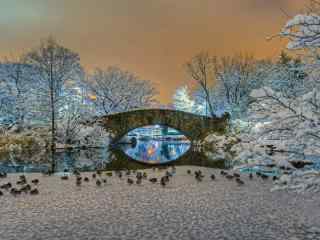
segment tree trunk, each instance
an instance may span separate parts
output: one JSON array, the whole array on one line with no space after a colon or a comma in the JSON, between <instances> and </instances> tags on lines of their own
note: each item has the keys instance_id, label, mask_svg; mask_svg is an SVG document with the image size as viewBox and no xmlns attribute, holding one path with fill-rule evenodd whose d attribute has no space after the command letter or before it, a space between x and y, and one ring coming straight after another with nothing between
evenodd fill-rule
<instances>
[{"instance_id":1,"label":"tree trunk","mask_svg":"<svg viewBox=\"0 0 320 240\"><path fill-rule=\"evenodd\" d=\"M53 71L53 67L51 62L50 69L50 98L51 122L51 151L54 151L55 149L55 111L54 94L54 86Z\"/></svg>"},{"instance_id":2,"label":"tree trunk","mask_svg":"<svg viewBox=\"0 0 320 240\"><path fill-rule=\"evenodd\" d=\"M50 97L51 123L51 144L50 148L51 153L51 157L52 173L54 173L56 164L55 159L55 153L56 149L55 140L55 111L54 92L54 87L53 68L53 64L52 62L53 60L51 55L50 74Z\"/></svg>"}]
</instances>

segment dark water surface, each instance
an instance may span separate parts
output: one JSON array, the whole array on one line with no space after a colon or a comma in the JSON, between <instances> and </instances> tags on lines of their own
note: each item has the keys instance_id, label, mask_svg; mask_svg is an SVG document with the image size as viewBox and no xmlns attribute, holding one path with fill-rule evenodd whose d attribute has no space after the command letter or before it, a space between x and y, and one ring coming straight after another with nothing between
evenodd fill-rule
<instances>
[{"instance_id":1,"label":"dark water surface","mask_svg":"<svg viewBox=\"0 0 320 240\"><path fill-rule=\"evenodd\" d=\"M161 161L161 155L154 154L153 157L157 160L146 160L150 162L150 165L141 160L134 160L120 149L123 147L126 148L129 146L123 146L120 148L106 149L79 149L59 151L56 152L54 157L55 161L54 168L54 172L61 172L66 169L70 170L77 169L81 171L93 171L97 169L115 170L128 169L137 169L154 167L158 163L165 165L189 165L204 166L218 168L227 168L229 164L222 160L213 160L208 158L204 152L198 152L191 149L177 159L172 161ZM0 172L3 171L10 173L25 172L44 172L52 169L52 162L51 154L47 153L44 157L42 162L36 162L32 161L32 158L24 158L20 156L17 159L13 156L0 160ZM177 151L182 151L188 146L170 143L168 147L169 150L168 155L169 159L178 157L174 152L177 148ZM132 152L136 154L137 152L126 149L128 152ZM160 150L156 150L157 154Z\"/></svg>"},{"instance_id":2,"label":"dark water surface","mask_svg":"<svg viewBox=\"0 0 320 240\"><path fill-rule=\"evenodd\" d=\"M75 169L82 171L93 171L97 169L113 170L130 169L137 169L154 167L156 165L192 165L219 168L225 168L229 167L227 162L223 160L214 160L207 156L215 155L197 150L191 146L191 142L187 138L177 131L171 128L160 126L152 127L149 126L137 129L130 132L117 144L107 148L72 149L66 150L58 150L53 154L46 152L39 152L24 154L12 154L0 157L0 171L4 171L9 173L22 172L41 172L51 170L55 172L61 172L65 170L71 171Z\"/></svg>"}]
</instances>

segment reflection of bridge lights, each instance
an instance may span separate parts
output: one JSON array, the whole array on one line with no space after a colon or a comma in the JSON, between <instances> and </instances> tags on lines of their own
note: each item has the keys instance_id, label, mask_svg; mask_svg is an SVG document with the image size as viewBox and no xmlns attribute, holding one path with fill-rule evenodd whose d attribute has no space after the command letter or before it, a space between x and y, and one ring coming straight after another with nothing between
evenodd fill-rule
<instances>
[{"instance_id":1,"label":"reflection of bridge lights","mask_svg":"<svg viewBox=\"0 0 320 240\"><path fill-rule=\"evenodd\" d=\"M175 149L171 149L170 154L172 155L176 155L176 150Z\"/></svg>"},{"instance_id":2,"label":"reflection of bridge lights","mask_svg":"<svg viewBox=\"0 0 320 240\"><path fill-rule=\"evenodd\" d=\"M155 152L155 148L154 147L150 147L147 149L147 153L149 157L150 156L154 154Z\"/></svg>"}]
</instances>

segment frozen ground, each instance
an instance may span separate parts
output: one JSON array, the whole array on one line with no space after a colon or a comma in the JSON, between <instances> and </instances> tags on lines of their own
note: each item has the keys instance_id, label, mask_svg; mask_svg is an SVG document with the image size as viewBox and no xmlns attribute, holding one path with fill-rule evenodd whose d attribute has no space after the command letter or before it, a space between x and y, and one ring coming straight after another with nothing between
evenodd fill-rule
<instances>
[{"instance_id":1,"label":"frozen ground","mask_svg":"<svg viewBox=\"0 0 320 240\"><path fill-rule=\"evenodd\" d=\"M218 174L218 170L193 167L177 167L177 174L165 189L158 184L154 185L147 181L143 181L141 186L133 185L128 187L125 176L122 180L116 177L108 177L108 184L97 187L93 181L84 184L80 187L76 187L74 177L67 181L62 181L58 176L44 177L39 174L28 174L26 179L39 178L40 182L38 187L40 194L35 196L25 195L14 197L6 192L0 199L0 240L6 240L17 239L21 240L60 239L66 240L77 239L142 239L157 239L161 240L170 239L237 239L241 240L274 239L320 239L320 193L295 194L282 191L270 192L272 180L255 179L251 181L246 176L242 177L246 184L239 187L234 181L230 181ZM188 169L196 170L201 169L206 176L202 182L197 182L194 178L186 173ZM10 181L15 182L19 175L11 175L6 179L0 180L0 184ZM149 177L163 175L163 172L148 170ZM216 173L217 180L211 181L209 173ZM91 177L91 173L84 173L83 176L87 175Z\"/></svg>"}]
</instances>

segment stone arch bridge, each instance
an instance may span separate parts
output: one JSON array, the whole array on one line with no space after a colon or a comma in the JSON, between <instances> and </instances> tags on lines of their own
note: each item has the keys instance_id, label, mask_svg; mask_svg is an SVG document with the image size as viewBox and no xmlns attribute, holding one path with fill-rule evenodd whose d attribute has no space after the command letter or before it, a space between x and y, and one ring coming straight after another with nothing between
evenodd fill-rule
<instances>
[{"instance_id":1,"label":"stone arch bridge","mask_svg":"<svg viewBox=\"0 0 320 240\"><path fill-rule=\"evenodd\" d=\"M144 109L142 110L136 110L125 112L108 115L98 118L96 122L97 122L109 132L113 133L113 141L114 143L121 139L126 134L130 131L137 128L149 125L164 125L178 130L192 141L202 140L208 135L212 133L221 134L225 133L227 127L229 116L227 113L221 117L208 117L180 111L164 109Z\"/></svg>"}]
</instances>

